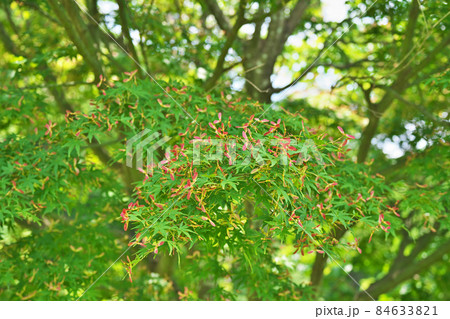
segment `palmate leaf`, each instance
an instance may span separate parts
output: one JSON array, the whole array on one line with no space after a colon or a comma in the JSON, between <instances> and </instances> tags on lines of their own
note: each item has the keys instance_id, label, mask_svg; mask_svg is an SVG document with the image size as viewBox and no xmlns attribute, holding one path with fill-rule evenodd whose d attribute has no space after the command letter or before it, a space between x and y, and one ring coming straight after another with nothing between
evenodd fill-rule
<instances>
[{"instance_id":1,"label":"palmate leaf","mask_svg":"<svg viewBox=\"0 0 450 319\"><path fill-rule=\"evenodd\" d=\"M333 254L340 246L328 243L325 239L333 234L329 232L335 227L353 228L362 223L369 226L366 236L379 229L378 216L384 211L382 179L361 173L370 169L362 165L358 165L343 157L336 161L337 154L344 153L341 145L344 138L323 142L318 131L309 130L302 122L300 127L295 116L280 113L277 119L258 119L255 114L259 109L248 101L231 101L215 97L195 98L196 104L188 103L182 104L188 112L195 114L198 125L185 115L185 111L164 95L150 92L158 92L152 83L129 81L115 85L98 98L91 113L71 113L53 128L51 137L43 130L35 138L44 148L10 140L8 147L22 148L30 154L27 163L32 164L39 159L48 161L38 173L26 166L23 170L27 175L18 174L12 159L6 159L2 174L10 179L17 175L16 187L26 194L34 189L35 203L45 202L46 207L37 212L31 204L27 206L17 200L11 207L22 207L22 212L17 217L38 221L47 214L62 212L69 214L74 210L75 194L68 194L66 189L74 190L74 185L97 187L97 183L105 183L105 174L84 157L86 153L84 145L95 137L99 141L113 139L112 129L118 130L127 140L144 128L172 137L168 143L170 155L166 163L154 167L152 173L136 171L132 199L124 197L127 202L122 209L117 209L116 218L122 210L122 221L131 239L130 244L136 253L136 259L130 263L137 269L148 255L160 258L166 254L185 254L195 251L204 254L233 260L231 266L236 274L245 269L255 273L256 279L269 278L267 265L256 265L254 260L263 259L262 255L276 255L280 244L291 245L297 240L303 240L302 253L326 250ZM193 150L191 142L195 136L222 140L225 144L236 139L236 157L231 166L228 158L211 159L217 148L202 146L201 165L192 165ZM278 141L306 138L313 142L325 165L312 156L304 162L297 162L300 155L295 147L285 151ZM257 157L251 154L247 139L256 145L257 140L267 140L268 147L261 150ZM187 103L196 89L184 88L174 91ZM115 151L115 163L124 163L126 155L124 151ZM255 293L278 293L278 285L273 285L273 292L255 290ZM85 273L87 280L93 280L94 273ZM292 289L292 278L286 277L287 285ZM176 157L183 143L183 155ZM224 134L216 130L223 124ZM369 198L372 189L378 196ZM359 212L370 215L367 221ZM220 274L214 274L216 280L220 280ZM216 121L215 128L209 125Z\"/></svg>"},{"instance_id":2,"label":"palmate leaf","mask_svg":"<svg viewBox=\"0 0 450 319\"><path fill-rule=\"evenodd\" d=\"M107 108L113 119L131 126L144 128L170 135L171 157L165 163L154 168L152 174L141 174L143 182L137 184L137 192L126 213L134 231L143 235L133 240L145 245L138 253L139 260L150 254L159 255L164 247L184 254L184 247L218 253L229 247L242 256L246 265L258 249L257 245L262 245L264 253L271 254L277 250L277 241L286 242L294 235L305 239L310 251L320 250L328 232L335 226L349 228L367 221L359 211L371 216L367 235L381 227L376 221L383 210L383 180L366 174L369 168L352 162L345 158L334 160L337 153L344 153L341 147L342 139L325 142L320 138L320 132L307 129L291 133L291 127L298 129L298 122L280 113L280 119L261 122L252 112L256 110L247 102L226 102L234 108L225 105L223 99L205 98L195 98L195 103L184 104L185 110L176 105L173 101L159 94L150 94L131 80L109 90L97 101L106 106L119 98L121 102L118 108ZM295 162L298 157L293 149L286 153L292 157L288 161L291 165L284 166L281 161L281 148L273 148L269 153L266 148L258 154L263 163L257 163L254 156L249 156L250 162L242 162L249 155L243 146L247 143L243 129L245 123L247 134L254 142L259 139L286 138L306 138L316 142L315 146L326 162L323 168L313 157L299 165ZM199 135L204 139L221 139L227 144L232 138L237 141L235 164L230 165L227 158L215 160L207 159L216 152L215 147L202 147L201 165L192 165L193 152L190 140ZM191 87L173 91L187 99ZM184 110L195 114L198 125L186 116ZM229 133L223 136L214 129L221 126ZM135 105L134 115L130 117L128 105ZM177 156L180 144L184 144L183 156ZM144 81L143 87L152 91L152 85ZM252 253L246 250L246 243L251 243ZM326 244L329 251L335 249L334 245ZM100 130L94 127L95 131L105 130L106 126L101 126ZM256 271L253 260L250 271ZM220 117L216 111L222 107ZM287 130L277 128L279 124ZM373 190L378 196L370 195ZM126 133L131 137L135 132Z\"/></svg>"}]
</instances>

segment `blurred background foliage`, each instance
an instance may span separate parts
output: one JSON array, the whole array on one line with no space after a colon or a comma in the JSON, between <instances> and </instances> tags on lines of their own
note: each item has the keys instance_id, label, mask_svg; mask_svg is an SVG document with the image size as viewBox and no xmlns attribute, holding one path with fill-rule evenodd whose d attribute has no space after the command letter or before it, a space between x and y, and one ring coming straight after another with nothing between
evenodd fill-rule
<instances>
[{"instance_id":1,"label":"blurred background foliage","mask_svg":"<svg viewBox=\"0 0 450 319\"><path fill-rule=\"evenodd\" d=\"M313 0L201 1L0 0L0 298L4 300L71 300L82 296L88 300L295 299L349 300L368 298L361 288L380 300L444 300L449 298L448 254L450 250L448 211L449 203L449 74L450 14L448 1L401 0L377 1ZM208 103L210 94L218 102L216 110L251 98L256 111L267 110L264 116L272 121L297 111L308 126L337 137L336 126L357 137L349 142L349 157L367 172L382 174L386 189L386 205L395 206L402 222L390 237L383 232L370 233L364 225L355 224L350 232L342 232L334 236L344 245L358 237L362 255L353 249L337 260L360 285L361 289L325 254L298 254L292 240L276 241L270 254L259 253L255 269L236 268L232 280L229 275L235 260L206 251L185 250L183 254L168 255L167 251L147 257L133 268L132 284L127 279L128 259L124 256L96 283L97 278L120 256L134 236L123 231L119 213L131 200L133 186L142 176L125 168L119 159L125 140L141 129L133 127L134 114L121 111L101 130L94 117L69 120L81 114L98 114L101 103L132 103L133 98L149 101L142 110L148 120L135 123L159 125L159 131L177 133L181 122L190 122L180 110L175 124L162 115L154 94L162 93L154 79L164 88L168 86L181 90L186 84L193 100L188 107L191 114ZM135 84L132 92L125 86L109 87L112 82ZM292 116L293 128L302 121ZM127 255L131 256L139 250L133 247ZM163 101L175 107L175 101Z\"/></svg>"}]
</instances>

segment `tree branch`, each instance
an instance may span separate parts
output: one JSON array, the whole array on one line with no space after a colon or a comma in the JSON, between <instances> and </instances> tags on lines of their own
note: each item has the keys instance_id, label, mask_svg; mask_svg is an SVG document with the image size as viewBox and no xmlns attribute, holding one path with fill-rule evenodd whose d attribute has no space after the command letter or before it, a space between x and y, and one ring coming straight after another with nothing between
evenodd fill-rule
<instances>
[{"instance_id":1,"label":"tree branch","mask_svg":"<svg viewBox=\"0 0 450 319\"><path fill-rule=\"evenodd\" d=\"M286 19L284 23L284 33L288 36L292 34L292 33L299 24L301 20L302 17L309 6L311 1L309 0L298 0L291 12L289 18Z\"/></svg>"},{"instance_id":2,"label":"tree branch","mask_svg":"<svg viewBox=\"0 0 450 319\"><path fill-rule=\"evenodd\" d=\"M138 65L139 61L136 49L135 48L132 40L128 23L128 10L127 3L123 0L117 0L117 1L119 8L118 10L120 21L122 28L122 32L124 36L127 40L126 48L130 51L130 53L135 61L135 63L139 70L141 70L140 66Z\"/></svg>"},{"instance_id":3,"label":"tree branch","mask_svg":"<svg viewBox=\"0 0 450 319\"><path fill-rule=\"evenodd\" d=\"M205 86L205 90L209 91L215 84L223 73L224 71L224 62L229 50L232 46L234 42L237 37L239 30L245 21L244 17L245 9L245 0L240 0L238 9L236 22L231 30L228 34L226 41L218 59L212 76L206 81Z\"/></svg>"},{"instance_id":4,"label":"tree branch","mask_svg":"<svg viewBox=\"0 0 450 319\"><path fill-rule=\"evenodd\" d=\"M445 126L450 126L450 122L442 120L441 120L432 113L428 111L426 107L422 105L413 103L407 100L399 93L393 89L387 86L377 85L376 87L380 88L393 95L393 97L406 104L413 107L422 113L425 117L434 122Z\"/></svg>"},{"instance_id":5,"label":"tree branch","mask_svg":"<svg viewBox=\"0 0 450 319\"><path fill-rule=\"evenodd\" d=\"M417 65L414 67L407 67L402 70L394 82L379 103L375 104L370 108L371 114L369 114L369 123L363 131L357 157L358 162L361 163L365 161L367 157L371 144L371 139L375 136L379 121L384 113L392 104L396 96L400 96L410 85L410 81L416 77L417 77L418 73L433 61L438 54L446 48L450 43L450 36L447 36ZM397 93L394 97L392 91Z\"/></svg>"},{"instance_id":6,"label":"tree branch","mask_svg":"<svg viewBox=\"0 0 450 319\"><path fill-rule=\"evenodd\" d=\"M66 111L74 112L74 108L72 106L67 100L64 92L60 86L49 85L48 88L61 112L61 113L66 114ZM30 56L25 52L16 47L14 43L10 38L4 29L2 24L0 24L0 39L3 43L6 49L11 53L16 56L22 56L30 60ZM46 61L42 61L37 67L40 71L40 72L46 83L57 83L57 79L49 66ZM102 148L96 146L100 143L94 138L91 143L94 147L92 148L94 153L98 156L100 160L106 164L110 162L111 158L106 151Z\"/></svg>"},{"instance_id":7,"label":"tree branch","mask_svg":"<svg viewBox=\"0 0 450 319\"><path fill-rule=\"evenodd\" d=\"M418 1L411 1L411 7L409 12L407 28L405 32L405 35L400 52L401 54L400 53L401 58L405 57L411 49L413 46L414 31L415 31L417 21L420 11Z\"/></svg>"},{"instance_id":8,"label":"tree branch","mask_svg":"<svg viewBox=\"0 0 450 319\"><path fill-rule=\"evenodd\" d=\"M274 88L272 87L270 92L273 94L274 93L278 93L287 89L303 79L314 66L318 66L316 63L326 48L325 44L322 49L320 49L316 57L313 61L313 62L308 65L305 69L301 71L298 76L295 76L293 80L288 84L282 87L278 88Z\"/></svg>"},{"instance_id":9,"label":"tree branch","mask_svg":"<svg viewBox=\"0 0 450 319\"><path fill-rule=\"evenodd\" d=\"M368 109L372 112L369 115L369 122L365 129L363 130L357 156L358 163L361 163L365 161L368 155L371 146L371 142L376 133L378 127L379 121L383 114L392 103L393 99L390 94L386 94L378 104L374 104ZM419 9L417 1L412 1L409 13L409 18L407 28L405 32L405 38L402 44L401 51L401 59L407 55L413 44L414 32L420 9ZM402 93L408 86L408 81L410 69L408 69L401 71L391 87Z\"/></svg>"},{"instance_id":10,"label":"tree branch","mask_svg":"<svg viewBox=\"0 0 450 319\"><path fill-rule=\"evenodd\" d=\"M343 70L346 66L349 68L365 62L366 59L362 59L346 65L342 65L341 68L338 67L329 63L317 63L323 53L327 50L328 46L327 42L331 40L329 37L323 44L323 47L318 51L316 56L312 62L303 70L299 74L298 76L295 76L293 80L289 84L279 88L271 88L271 94L278 93L287 89L303 79L313 67L322 66L332 66ZM333 28L333 29L332 33L344 22L341 22ZM342 40L340 38L338 41ZM336 41L334 44L338 43Z\"/></svg>"},{"instance_id":11,"label":"tree branch","mask_svg":"<svg viewBox=\"0 0 450 319\"><path fill-rule=\"evenodd\" d=\"M410 73L414 73L416 74L421 71L432 62L435 61L436 56L446 48L450 43L450 35L447 35L432 51L427 54L426 55L426 56L419 64L412 68L412 72Z\"/></svg>"},{"instance_id":12,"label":"tree branch","mask_svg":"<svg viewBox=\"0 0 450 319\"><path fill-rule=\"evenodd\" d=\"M24 53L19 50L11 39L8 34L4 28L3 24L0 24L0 39L2 42L6 50L10 52L12 54L16 56L23 56Z\"/></svg>"},{"instance_id":13,"label":"tree branch","mask_svg":"<svg viewBox=\"0 0 450 319\"><path fill-rule=\"evenodd\" d=\"M75 45L82 56L93 72L97 80L103 73L103 67L101 61L98 59L97 54L98 53L93 45L94 41L90 35L86 26L79 15L79 9L75 3L71 0L61 0L60 3L56 0L49 0L48 3L57 16L58 19L66 31L68 36Z\"/></svg>"},{"instance_id":14,"label":"tree branch","mask_svg":"<svg viewBox=\"0 0 450 319\"><path fill-rule=\"evenodd\" d=\"M442 259L442 257L450 252L450 240L449 240L436 249L434 253L423 259L415 263L403 263L403 267L391 271L385 276L371 285L366 291L370 295L375 298L377 298L382 294L387 292L394 288L401 283L412 278L416 274L420 273ZM367 300L369 298L365 292L359 292L355 297L356 300Z\"/></svg>"},{"instance_id":15,"label":"tree branch","mask_svg":"<svg viewBox=\"0 0 450 319\"><path fill-rule=\"evenodd\" d=\"M358 60L344 64L338 65L339 64L329 63L319 63L316 65L321 66L328 67L332 67L336 69L342 70L346 70L359 66L365 62L373 62L367 58L363 58L363 59Z\"/></svg>"},{"instance_id":16,"label":"tree branch","mask_svg":"<svg viewBox=\"0 0 450 319\"><path fill-rule=\"evenodd\" d=\"M34 10L42 15L47 19L50 21L51 21L56 24L59 24L59 22L53 17L43 10L41 8L38 3L37 3L33 1L22 1L21 3L29 8Z\"/></svg>"},{"instance_id":17,"label":"tree branch","mask_svg":"<svg viewBox=\"0 0 450 319\"><path fill-rule=\"evenodd\" d=\"M225 15L220 8L217 2L213 0L203 0L203 1L206 6L208 10L215 18L217 22L217 23L221 29L227 32L229 32L232 28L228 18Z\"/></svg>"},{"instance_id":18,"label":"tree branch","mask_svg":"<svg viewBox=\"0 0 450 319\"><path fill-rule=\"evenodd\" d=\"M31 90L47 88L54 87L70 87L82 85L94 85L97 83L93 82L79 81L73 81L75 82L57 83L47 83L43 85L34 85L28 86L18 87L18 89L23 90Z\"/></svg>"},{"instance_id":19,"label":"tree branch","mask_svg":"<svg viewBox=\"0 0 450 319\"><path fill-rule=\"evenodd\" d=\"M320 286L321 283L323 278L323 272L325 268L328 259L328 255L326 254L316 254L316 255L312 269L310 282L311 281L311 286L316 286L316 287ZM335 232L335 240L339 240L343 237L347 230L344 227L338 228L335 227L333 232Z\"/></svg>"}]
</instances>

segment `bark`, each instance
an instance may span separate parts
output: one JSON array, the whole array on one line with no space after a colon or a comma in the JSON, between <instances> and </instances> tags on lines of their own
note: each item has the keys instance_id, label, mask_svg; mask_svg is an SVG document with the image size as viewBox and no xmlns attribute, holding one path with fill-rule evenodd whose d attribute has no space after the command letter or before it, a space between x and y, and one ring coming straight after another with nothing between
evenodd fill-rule
<instances>
[{"instance_id":1,"label":"bark","mask_svg":"<svg viewBox=\"0 0 450 319\"><path fill-rule=\"evenodd\" d=\"M369 122L362 134L360 142L360 145L358 149L357 160L358 163L361 163L365 161L368 155L371 145L372 138L375 136L378 126L380 118L379 116L371 114L369 117Z\"/></svg>"},{"instance_id":2,"label":"bark","mask_svg":"<svg viewBox=\"0 0 450 319\"><path fill-rule=\"evenodd\" d=\"M255 32L252 39L244 43L244 53L245 60L243 64L245 73L246 83L245 87L248 94L253 98L261 102L270 103L273 88L270 79L271 76L274 72L274 67L277 59L283 52L286 40L294 31L301 21L301 19L310 4L310 0L299 0L291 11L290 15L286 19L284 9L276 10L271 17L267 38L262 40L260 33Z\"/></svg>"},{"instance_id":3,"label":"bark","mask_svg":"<svg viewBox=\"0 0 450 319\"><path fill-rule=\"evenodd\" d=\"M213 0L204 0L200 2L203 2L206 6L208 10L215 18L220 28L225 31L229 31L232 28L228 18L225 15L220 8L217 2Z\"/></svg>"},{"instance_id":4,"label":"bark","mask_svg":"<svg viewBox=\"0 0 450 319\"><path fill-rule=\"evenodd\" d=\"M236 21L231 30L227 34L227 38L223 48L222 49L220 55L218 59L212 76L206 81L205 85L205 89L208 91L212 89L216 84L220 77L224 72L225 68L224 63L229 50L232 46L238 36L238 32L241 27L245 21L244 17L245 9L245 1L240 0L240 2Z\"/></svg>"}]
</instances>

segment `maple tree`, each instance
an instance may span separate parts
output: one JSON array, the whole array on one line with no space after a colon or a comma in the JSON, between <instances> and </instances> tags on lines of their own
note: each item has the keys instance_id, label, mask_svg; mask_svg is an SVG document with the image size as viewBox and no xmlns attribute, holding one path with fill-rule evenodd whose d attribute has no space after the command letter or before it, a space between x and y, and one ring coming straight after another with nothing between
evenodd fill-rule
<instances>
[{"instance_id":1,"label":"maple tree","mask_svg":"<svg viewBox=\"0 0 450 319\"><path fill-rule=\"evenodd\" d=\"M85 1L80 8L73 0L23 1L3 0L0 21L1 59L0 130L0 297L7 300L124 300L224 300L445 299L447 293L448 229L448 91L448 15L442 14L443 0L423 5L418 1L358 1L347 4L347 18L339 22L329 21L320 13L321 1L171 1ZM331 88L304 98L285 95L303 81L316 88L315 74L339 74ZM272 78L285 66L293 69L293 80L283 87ZM143 155L135 143L130 149L127 142L143 143L149 131L156 136L144 144L155 152ZM403 153L394 159L383 151L383 146L395 142ZM289 37L300 37L301 46Z\"/></svg>"}]
</instances>

